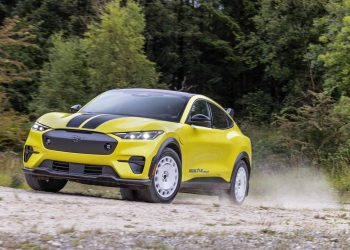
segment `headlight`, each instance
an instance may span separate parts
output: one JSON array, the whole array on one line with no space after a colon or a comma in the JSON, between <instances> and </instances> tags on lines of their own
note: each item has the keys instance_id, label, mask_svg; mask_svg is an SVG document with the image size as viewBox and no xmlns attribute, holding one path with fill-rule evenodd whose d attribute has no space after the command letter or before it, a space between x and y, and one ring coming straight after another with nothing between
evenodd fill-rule
<instances>
[{"instance_id":1,"label":"headlight","mask_svg":"<svg viewBox=\"0 0 350 250\"><path fill-rule=\"evenodd\" d=\"M40 131L44 131L50 128L50 127L47 126L39 123L37 122L35 122L35 123L32 127L33 130Z\"/></svg>"},{"instance_id":2,"label":"headlight","mask_svg":"<svg viewBox=\"0 0 350 250\"><path fill-rule=\"evenodd\" d=\"M117 136L123 139L128 139L145 140L152 140L154 139L163 133L163 131L143 131L141 132L131 132L113 133Z\"/></svg>"}]
</instances>

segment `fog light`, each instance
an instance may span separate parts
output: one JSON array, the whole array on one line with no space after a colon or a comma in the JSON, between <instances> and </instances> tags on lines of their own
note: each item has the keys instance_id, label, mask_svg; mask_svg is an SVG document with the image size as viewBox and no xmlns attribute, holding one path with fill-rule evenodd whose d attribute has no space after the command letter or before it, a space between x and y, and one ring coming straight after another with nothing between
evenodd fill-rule
<instances>
[{"instance_id":1,"label":"fog light","mask_svg":"<svg viewBox=\"0 0 350 250\"><path fill-rule=\"evenodd\" d=\"M145 158L141 156L132 156L129 160L129 165L133 173L137 174L141 174L143 171L143 170L145 163Z\"/></svg>"}]
</instances>

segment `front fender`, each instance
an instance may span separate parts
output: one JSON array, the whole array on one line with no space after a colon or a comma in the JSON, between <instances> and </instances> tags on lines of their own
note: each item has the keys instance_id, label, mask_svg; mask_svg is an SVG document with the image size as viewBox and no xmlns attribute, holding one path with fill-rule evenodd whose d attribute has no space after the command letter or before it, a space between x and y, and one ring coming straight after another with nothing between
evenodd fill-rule
<instances>
[{"instance_id":1,"label":"front fender","mask_svg":"<svg viewBox=\"0 0 350 250\"><path fill-rule=\"evenodd\" d=\"M160 157L160 156L164 149L168 147L174 150L178 155L180 159L181 160L182 160L182 156L180 144L176 138L170 137L171 138L167 138L161 145L158 150L157 154L153 157L149 171L148 176L149 174L149 178L152 178L153 176L155 167Z\"/></svg>"}]
</instances>

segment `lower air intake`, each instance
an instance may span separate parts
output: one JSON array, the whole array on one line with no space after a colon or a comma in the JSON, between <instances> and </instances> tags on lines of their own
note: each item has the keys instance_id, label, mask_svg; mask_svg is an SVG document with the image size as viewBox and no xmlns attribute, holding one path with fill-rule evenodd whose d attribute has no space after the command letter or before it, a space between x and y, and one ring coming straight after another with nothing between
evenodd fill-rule
<instances>
[{"instance_id":1,"label":"lower air intake","mask_svg":"<svg viewBox=\"0 0 350 250\"><path fill-rule=\"evenodd\" d=\"M52 164L52 169L56 171L63 172L69 172L69 163L61 162L54 161Z\"/></svg>"},{"instance_id":2,"label":"lower air intake","mask_svg":"<svg viewBox=\"0 0 350 250\"><path fill-rule=\"evenodd\" d=\"M102 175L102 167L96 166L92 166L86 165L84 169L84 174L89 175Z\"/></svg>"}]
</instances>

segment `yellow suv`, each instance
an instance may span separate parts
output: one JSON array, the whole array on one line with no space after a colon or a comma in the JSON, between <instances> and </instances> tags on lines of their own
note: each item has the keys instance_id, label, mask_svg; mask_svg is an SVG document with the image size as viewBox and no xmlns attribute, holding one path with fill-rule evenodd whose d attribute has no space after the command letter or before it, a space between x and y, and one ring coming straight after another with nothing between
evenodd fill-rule
<instances>
[{"instance_id":1,"label":"yellow suv","mask_svg":"<svg viewBox=\"0 0 350 250\"><path fill-rule=\"evenodd\" d=\"M70 108L71 113L48 113L39 118L32 127L24 147L23 159L25 176L30 187L36 190L55 192L60 191L69 180L86 184L120 187L123 199L165 203L172 201L178 192L200 193L217 195L227 193L234 203L241 204L248 193L251 164L251 142L241 131L232 118L232 109L225 110L218 104L205 96L175 91L148 89L117 89L105 92L95 98L83 107L76 105Z\"/></svg>"}]
</instances>

